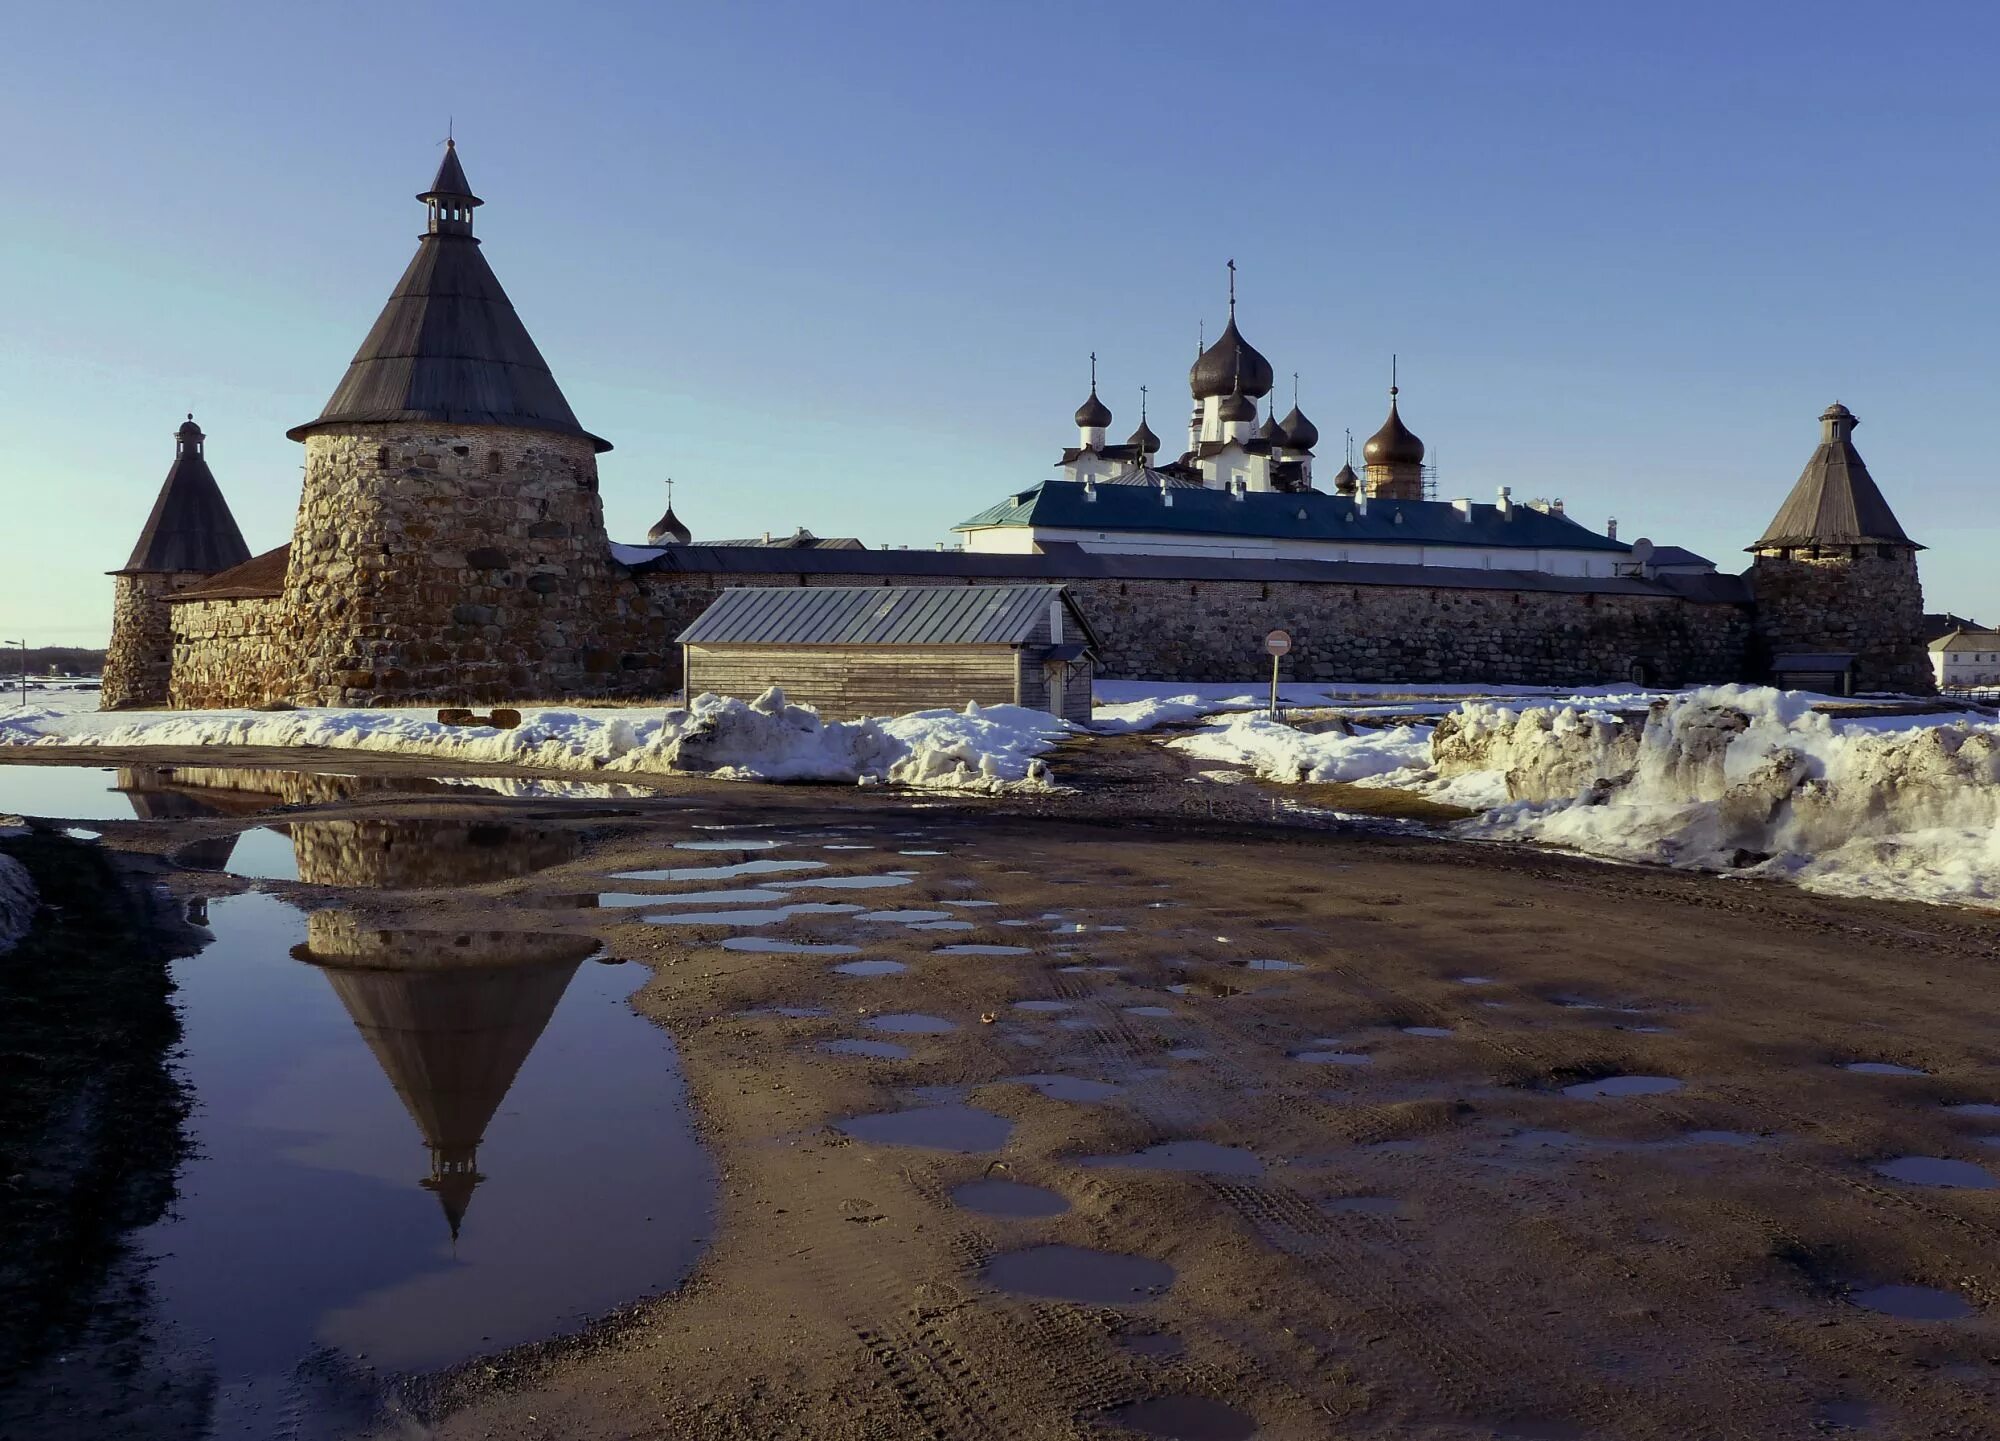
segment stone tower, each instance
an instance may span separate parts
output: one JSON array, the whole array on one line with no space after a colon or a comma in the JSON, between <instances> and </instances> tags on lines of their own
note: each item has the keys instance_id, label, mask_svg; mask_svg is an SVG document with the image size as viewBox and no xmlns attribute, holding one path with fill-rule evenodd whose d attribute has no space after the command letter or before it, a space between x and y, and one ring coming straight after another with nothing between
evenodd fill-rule
<instances>
[{"instance_id":1,"label":"stone tower","mask_svg":"<svg viewBox=\"0 0 2000 1441\"><path fill-rule=\"evenodd\" d=\"M112 635L104 670L100 707L107 710L167 705L172 667L172 641L167 596L249 559L249 551L205 459L205 436L190 414L176 432L176 455L141 535L125 567L114 572L114 615Z\"/></svg>"},{"instance_id":2,"label":"stone tower","mask_svg":"<svg viewBox=\"0 0 2000 1441\"><path fill-rule=\"evenodd\" d=\"M1362 481L1364 492L1368 497L1392 500L1420 500L1424 498L1422 473L1426 452L1425 444L1404 424L1399 414L1397 400L1400 388L1391 380L1389 414L1382 427L1365 442L1363 449L1364 469Z\"/></svg>"},{"instance_id":3,"label":"stone tower","mask_svg":"<svg viewBox=\"0 0 2000 1441\"><path fill-rule=\"evenodd\" d=\"M450 141L435 179L420 196L429 218L417 252L318 419L287 432L306 446L305 477L277 625L293 673L287 692L295 702L330 704L544 700L603 694L619 688L621 656L642 609L636 586L610 560L595 459L611 445L583 430L480 249L472 227L477 198Z\"/></svg>"},{"instance_id":4,"label":"stone tower","mask_svg":"<svg viewBox=\"0 0 2000 1441\"><path fill-rule=\"evenodd\" d=\"M1905 534L1851 440L1858 419L1837 402L1821 414L1822 438L1807 466L1763 536L1749 549L1754 557L1751 572L1758 635L1770 659L1793 653L1850 656L1854 690L1930 693L1935 684L1924 642L1922 596L1916 561L1919 546Z\"/></svg>"}]
</instances>

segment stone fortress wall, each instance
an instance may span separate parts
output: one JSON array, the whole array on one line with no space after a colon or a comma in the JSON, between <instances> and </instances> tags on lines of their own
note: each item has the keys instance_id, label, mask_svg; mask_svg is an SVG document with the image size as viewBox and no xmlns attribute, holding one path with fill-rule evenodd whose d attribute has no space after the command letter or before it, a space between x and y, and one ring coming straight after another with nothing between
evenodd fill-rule
<instances>
[{"instance_id":1,"label":"stone fortress wall","mask_svg":"<svg viewBox=\"0 0 2000 1441\"><path fill-rule=\"evenodd\" d=\"M1856 690L1929 693L1936 685L1922 628L1923 604L1915 554L1897 547L1866 545L1821 551L1793 550L1783 555L1759 553L1752 572L1763 661L1788 653L1844 652L1856 655Z\"/></svg>"},{"instance_id":2,"label":"stone fortress wall","mask_svg":"<svg viewBox=\"0 0 2000 1441\"><path fill-rule=\"evenodd\" d=\"M1287 679L1311 681L1581 684L1629 681L1640 666L1646 680L1667 685L1744 679L1752 645L1753 619L1745 606L1616 593L1299 582L1052 579L1066 583L1103 642L1100 673L1103 677L1189 682L1241 682L1264 667L1263 636L1274 627L1290 630L1295 645L1282 670ZM938 584L936 575L872 576L804 571L777 574L642 572L635 577L672 635L691 622L727 587L761 585ZM678 656L661 688L678 686Z\"/></svg>"},{"instance_id":3,"label":"stone fortress wall","mask_svg":"<svg viewBox=\"0 0 2000 1441\"><path fill-rule=\"evenodd\" d=\"M115 573L113 631L104 666L100 703L104 710L167 702L170 682L179 662L176 637L167 596L208 578L200 573Z\"/></svg>"},{"instance_id":4,"label":"stone fortress wall","mask_svg":"<svg viewBox=\"0 0 2000 1441\"><path fill-rule=\"evenodd\" d=\"M587 438L515 427L401 423L335 426L307 435L306 481L272 636L283 660L274 675L247 666L237 695L262 687L298 704L377 705L432 701L488 703L527 696L549 699L640 693L655 688L670 648L670 634L608 551L593 446Z\"/></svg>"}]
</instances>

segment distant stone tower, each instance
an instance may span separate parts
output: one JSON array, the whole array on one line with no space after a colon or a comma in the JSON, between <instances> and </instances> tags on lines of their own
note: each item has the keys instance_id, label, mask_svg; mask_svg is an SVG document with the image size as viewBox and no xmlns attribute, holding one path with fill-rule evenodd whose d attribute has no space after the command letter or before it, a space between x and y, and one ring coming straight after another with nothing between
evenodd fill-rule
<instances>
[{"instance_id":1,"label":"distant stone tower","mask_svg":"<svg viewBox=\"0 0 2000 1441\"><path fill-rule=\"evenodd\" d=\"M172 667L172 637L167 596L249 559L249 551L205 459L205 435L190 415L176 432L176 454L145 527L125 567L114 573L114 614L112 635L104 670L100 707L108 710L167 705Z\"/></svg>"},{"instance_id":2,"label":"distant stone tower","mask_svg":"<svg viewBox=\"0 0 2000 1441\"><path fill-rule=\"evenodd\" d=\"M582 429L472 234L475 196L450 141L435 178L423 194L429 225L410 264L319 418L287 433L306 445L305 481L287 568L278 628L292 670L291 699L320 705L529 700L605 694L619 688L621 654L643 607L636 587L611 563L594 458L611 445Z\"/></svg>"},{"instance_id":3,"label":"distant stone tower","mask_svg":"<svg viewBox=\"0 0 2000 1441\"><path fill-rule=\"evenodd\" d=\"M1843 405L1835 403L1821 415L1822 439L1792 491L1762 537L1749 549L1754 557L1751 573L1758 635L1771 661L1789 654L1851 657L1854 690L1931 693L1935 681L1924 643L1922 594L1915 557L1920 546L1907 537L1850 439L1858 419Z\"/></svg>"},{"instance_id":4,"label":"distant stone tower","mask_svg":"<svg viewBox=\"0 0 2000 1441\"><path fill-rule=\"evenodd\" d=\"M1424 499L1422 473L1426 450L1424 443L1400 419L1397 402L1399 387L1392 379L1389 414L1382 427L1366 441L1363 448L1364 470L1362 481L1363 491L1368 497L1395 500L1420 500Z\"/></svg>"}]
</instances>

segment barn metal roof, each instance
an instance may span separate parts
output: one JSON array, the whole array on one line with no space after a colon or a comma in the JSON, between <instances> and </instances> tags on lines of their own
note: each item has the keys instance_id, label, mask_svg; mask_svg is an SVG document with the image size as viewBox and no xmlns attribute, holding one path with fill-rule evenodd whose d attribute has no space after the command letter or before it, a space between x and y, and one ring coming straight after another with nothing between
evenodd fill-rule
<instances>
[{"instance_id":1,"label":"barn metal roof","mask_svg":"<svg viewBox=\"0 0 2000 1441\"><path fill-rule=\"evenodd\" d=\"M582 436L602 452L611 444L583 430L539 351L470 233L425 233L417 251L318 419L286 432L297 441L316 429L335 424L409 421L519 427ZM438 179L471 195L453 150Z\"/></svg>"},{"instance_id":2,"label":"barn metal roof","mask_svg":"<svg viewBox=\"0 0 2000 1441\"><path fill-rule=\"evenodd\" d=\"M1058 601L1093 646L1098 639L1062 586L1045 584L962 586L774 587L729 588L677 638L681 643L720 644L864 646L1013 645L1029 641L1052 601Z\"/></svg>"},{"instance_id":3,"label":"barn metal roof","mask_svg":"<svg viewBox=\"0 0 2000 1441\"><path fill-rule=\"evenodd\" d=\"M177 453L141 534L122 573L221 572L250 558L248 548L203 455L205 437L190 415L176 433Z\"/></svg>"},{"instance_id":4,"label":"barn metal roof","mask_svg":"<svg viewBox=\"0 0 2000 1441\"><path fill-rule=\"evenodd\" d=\"M1516 503L1503 513L1496 505L1471 504L1464 510L1451 501L1372 500L1364 507L1351 497L1319 493L1251 492L1239 496L1222 489L1157 489L1135 486L1096 486L1093 499L1081 482L1049 481L1010 497L954 527L960 531L991 526L1026 526L1105 532L1193 533L1324 542L1560 549L1627 553L1630 545L1597 533L1561 514Z\"/></svg>"}]
</instances>

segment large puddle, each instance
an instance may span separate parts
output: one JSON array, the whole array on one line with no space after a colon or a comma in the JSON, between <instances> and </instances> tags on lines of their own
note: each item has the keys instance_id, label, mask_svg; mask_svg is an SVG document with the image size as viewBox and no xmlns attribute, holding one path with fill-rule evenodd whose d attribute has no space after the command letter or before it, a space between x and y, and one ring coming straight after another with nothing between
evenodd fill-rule
<instances>
[{"instance_id":1,"label":"large puddle","mask_svg":"<svg viewBox=\"0 0 2000 1441\"><path fill-rule=\"evenodd\" d=\"M252 894L211 902L212 945L172 966L185 1033L178 1068L193 1092L189 1153L172 1218L137 1234L163 1323L215 1381L217 1433L256 1434L291 1373L306 1365L324 1369L329 1351L350 1366L382 1373L430 1369L572 1328L617 1305L679 1284L710 1230L715 1171L694 1137L670 1039L626 1006L639 974L585 959L594 942L554 934L385 930L332 910L307 917L274 897Z\"/></svg>"},{"instance_id":2,"label":"large puddle","mask_svg":"<svg viewBox=\"0 0 2000 1441\"><path fill-rule=\"evenodd\" d=\"M1087 1304L1117 1306L1151 1301L1167 1291L1175 1280L1175 1271L1165 1263L1134 1255L1106 1252L1062 1244L1049 1244L992 1256L983 1269L982 1280L999 1290L1019 1295L1072 1301Z\"/></svg>"},{"instance_id":3,"label":"large puddle","mask_svg":"<svg viewBox=\"0 0 2000 1441\"><path fill-rule=\"evenodd\" d=\"M649 787L591 781L535 780L474 776L452 777L364 776L337 772L254 767L33 765L0 764L0 814L101 821L250 816L288 805L325 804L390 794L463 795L469 790L501 795L560 799L637 798L659 794Z\"/></svg>"}]
</instances>

